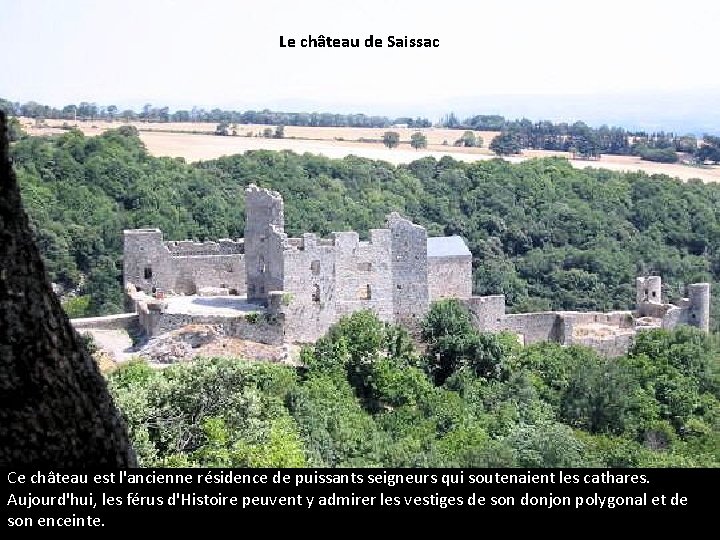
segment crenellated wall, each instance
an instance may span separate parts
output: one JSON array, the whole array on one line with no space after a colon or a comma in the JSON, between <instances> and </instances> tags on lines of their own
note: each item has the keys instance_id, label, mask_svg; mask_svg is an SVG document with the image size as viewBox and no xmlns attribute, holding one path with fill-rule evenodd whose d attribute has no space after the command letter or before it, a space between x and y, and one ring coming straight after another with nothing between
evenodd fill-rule
<instances>
[{"instance_id":1,"label":"crenellated wall","mask_svg":"<svg viewBox=\"0 0 720 540\"><path fill-rule=\"evenodd\" d=\"M319 239L315 234L305 233L301 239L289 239L284 254L285 268L283 292L284 304L281 309L286 323L286 331L288 339L300 342L312 342L325 333L329 327L343 316L362 309L369 309L375 312L381 320L392 322L392 285L390 268L390 231L383 229L370 230L370 241L360 241L356 232L333 233L330 239Z\"/></svg>"},{"instance_id":2,"label":"crenellated wall","mask_svg":"<svg viewBox=\"0 0 720 540\"><path fill-rule=\"evenodd\" d=\"M246 274L244 258L244 242L227 240L199 243L189 241L179 242L164 242L162 232L157 229L124 230L124 281L148 292L158 289L171 294L194 294L202 287L224 287L232 290L237 294L244 295L246 288Z\"/></svg>"}]
</instances>

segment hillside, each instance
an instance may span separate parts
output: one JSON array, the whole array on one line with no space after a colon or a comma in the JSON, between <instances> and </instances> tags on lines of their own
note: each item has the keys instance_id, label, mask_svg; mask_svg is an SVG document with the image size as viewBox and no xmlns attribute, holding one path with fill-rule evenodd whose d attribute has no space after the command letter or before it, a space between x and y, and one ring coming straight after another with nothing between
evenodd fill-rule
<instances>
[{"instance_id":1,"label":"hillside","mask_svg":"<svg viewBox=\"0 0 720 540\"><path fill-rule=\"evenodd\" d=\"M338 161L318 156L261 150L219 159L188 164L182 160L149 156L135 129L123 128L90 138L74 130L55 137L30 137L15 144L12 151L25 202L37 230L38 239L53 279L63 289L80 295L65 306L75 316L118 312L122 305L120 279L123 228L160 227L168 239L240 237L244 228L243 188L252 181L280 191L286 201L286 229L291 235L310 230L322 233L351 229L365 232L382 224L387 213L396 209L426 227L431 235L463 235L474 256L474 293L481 294L506 293L511 310L630 308L634 301L633 282L635 275L655 272L663 275L666 295L675 300L688 282L720 281L720 186L695 182L683 183L669 178L588 169L576 171L566 160L547 158L515 164L500 160L465 163L446 157L439 160L427 158L402 166L350 156ZM717 329L720 295L714 295L714 324Z\"/></svg>"}]
</instances>

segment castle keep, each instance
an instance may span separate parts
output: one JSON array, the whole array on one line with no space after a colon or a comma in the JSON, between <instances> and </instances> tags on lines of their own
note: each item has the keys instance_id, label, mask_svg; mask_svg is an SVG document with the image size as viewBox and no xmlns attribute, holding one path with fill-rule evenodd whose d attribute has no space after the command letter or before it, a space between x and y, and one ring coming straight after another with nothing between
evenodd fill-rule
<instances>
[{"instance_id":1,"label":"castle keep","mask_svg":"<svg viewBox=\"0 0 720 540\"><path fill-rule=\"evenodd\" d=\"M361 242L356 232L337 232L324 239L307 232L299 238L289 238L284 231L283 201L278 193L250 185L246 190L245 239L198 243L190 241L166 242L158 229L125 230L124 235L124 279L128 298L148 335L155 335L189 324L214 324L225 334L270 344L313 342L340 318L360 309L371 309L382 320L415 328L433 301L453 296L466 303L480 331L513 331L523 343L552 340L564 344L578 343L590 346L609 356L625 353L634 333L645 328L670 328L682 323L709 329L709 284L689 285L689 297L676 305L662 304L660 277L637 278L637 310L612 312L555 312L505 314L505 296L472 297L472 256L461 237L428 237L425 229L395 213L388 215L386 228L369 230L369 240Z\"/></svg>"}]
</instances>

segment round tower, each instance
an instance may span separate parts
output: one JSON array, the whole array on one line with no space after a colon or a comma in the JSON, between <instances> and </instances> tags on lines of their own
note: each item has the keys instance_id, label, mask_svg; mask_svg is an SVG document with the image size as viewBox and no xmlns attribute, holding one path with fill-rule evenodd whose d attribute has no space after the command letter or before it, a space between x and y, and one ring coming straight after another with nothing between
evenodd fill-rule
<instances>
[{"instance_id":1,"label":"round tower","mask_svg":"<svg viewBox=\"0 0 720 540\"><path fill-rule=\"evenodd\" d=\"M710 313L710 283L697 283L688 285L689 310L688 317L688 324L699 328L707 332L709 331Z\"/></svg>"}]
</instances>

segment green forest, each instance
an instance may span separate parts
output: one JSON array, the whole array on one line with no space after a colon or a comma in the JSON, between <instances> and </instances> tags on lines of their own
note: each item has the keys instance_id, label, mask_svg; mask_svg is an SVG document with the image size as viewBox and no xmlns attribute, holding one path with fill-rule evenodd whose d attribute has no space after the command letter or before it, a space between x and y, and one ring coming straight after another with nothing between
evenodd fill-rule
<instances>
[{"instance_id":1,"label":"green forest","mask_svg":"<svg viewBox=\"0 0 720 540\"><path fill-rule=\"evenodd\" d=\"M382 323L370 312L358 312L340 321L314 347L303 350L303 368L228 359L207 359L157 370L140 361L132 361L109 374L109 388L126 418L140 463L145 466L275 467L720 467L720 387L717 340L689 326L672 332L657 330L641 333L627 357L610 360L600 358L590 349L574 346L565 348L549 343L520 348L513 336L477 333L459 302L451 300L434 304L422 327L424 355L419 353L403 329Z\"/></svg>"},{"instance_id":2,"label":"green forest","mask_svg":"<svg viewBox=\"0 0 720 540\"><path fill-rule=\"evenodd\" d=\"M663 275L665 297L674 302L685 293L685 284L696 282L720 283L720 185L635 173L627 174L595 169L576 170L565 159L549 158L513 164L499 159L466 164L449 158L425 158L401 166L352 156L338 160L315 155L261 150L188 165L183 159L150 157L133 127L122 127L91 138L75 130L51 137L25 137L13 144L12 154L24 199L52 280L74 297L65 306L72 317L118 313L122 306L122 229L160 227L168 240L242 237L244 228L244 187L252 182L278 190L285 198L286 230L293 236L309 230L323 234L352 229L367 237L368 228L383 227L386 214L395 209L427 228L430 235L459 235L465 238L473 255L473 290L478 295L505 293L510 310L517 312L556 309L628 309L634 306L634 277L653 273ZM720 318L720 294L713 295L713 328L717 331Z\"/></svg>"},{"instance_id":3,"label":"green forest","mask_svg":"<svg viewBox=\"0 0 720 540\"><path fill-rule=\"evenodd\" d=\"M434 304L423 323L421 341L412 341L403 329L382 323L371 312L359 312L339 322L318 343L303 350L299 367L216 358L155 369L138 360L125 364L108 374L109 387L127 420L142 465L193 466L350 466L559 467L720 466L719 301L715 293L711 336L688 327L640 333L626 357L608 360L585 348L542 344L520 347L513 336L484 334L474 329L464 308L453 299ZM690 282L720 282L720 185L572 167L566 160L551 158L512 164L500 159L472 163L424 158L404 166L354 157L339 159L262 150L188 165L183 159L150 157L133 128L123 127L92 138L74 130L52 137L20 137L11 149L24 200L52 281L62 288L65 310L73 317L121 312L122 229L160 227L167 239L241 237L244 229L244 187L252 182L281 191L285 199L286 230L290 233L358 230L363 237L394 209L426 227L430 235L462 235L473 253L474 294L506 294L509 308L516 312L555 309L628 309L634 304L634 276L651 273L663 275L663 294L676 301Z\"/></svg>"}]
</instances>

